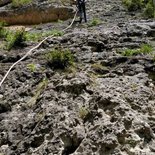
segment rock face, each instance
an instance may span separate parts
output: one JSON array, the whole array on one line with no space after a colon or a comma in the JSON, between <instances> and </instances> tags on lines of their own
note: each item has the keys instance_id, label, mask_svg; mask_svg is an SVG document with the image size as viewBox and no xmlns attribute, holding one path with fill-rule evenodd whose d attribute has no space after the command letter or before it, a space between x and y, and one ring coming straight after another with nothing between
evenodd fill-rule
<instances>
[{"instance_id":1,"label":"rock face","mask_svg":"<svg viewBox=\"0 0 155 155\"><path fill-rule=\"evenodd\" d=\"M0 0L0 6L3 6L7 4L11 3L12 0Z\"/></svg>"},{"instance_id":2,"label":"rock face","mask_svg":"<svg viewBox=\"0 0 155 155\"><path fill-rule=\"evenodd\" d=\"M91 0L87 5L88 18L89 22L93 17L100 15L100 20L106 21L93 27L88 27L84 24L75 26L75 25L62 36L50 38L30 56L13 69L0 89L0 154L5 155L108 155L155 155L155 65L153 56L155 51L150 54L125 57L120 54L123 48L136 48L145 43L151 43L155 48L155 37L154 39L155 24L155 20L149 20L137 19L136 15L129 15L121 5L121 0L98 0L98 4L95 0ZM46 60L44 59L46 52L53 48L69 49L74 54L75 60L75 66L67 70L53 70L47 66ZM19 59L32 47L30 43L26 47L9 51L11 52L0 50L0 80L3 77L10 65ZM63 23L40 25L31 31L43 32L56 28L60 30L68 26L68 20ZM28 65L33 63L36 67L32 72Z\"/></svg>"},{"instance_id":3,"label":"rock face","mask_svg":"<svg viewBox=\"0 0 155 155\"><path fill-rule=\"evenodd\" d=\"M2 1L0 4L1 5L5 5L5 6L0 8L0 21L4 21L8 24L10 25L25 24L36 24L45 23L53 21L57 21L58 19L63 20L64 20L68 19L72 17L74 11L72 7L63 6L62 3L50 2L45 0L43 1L35 1L32 3L25 5L17 7L12 7L11 5L13 4L10 4L6 6L5 4L9 4L5 1L5 3Z\"/></svg>"}]
</instances>

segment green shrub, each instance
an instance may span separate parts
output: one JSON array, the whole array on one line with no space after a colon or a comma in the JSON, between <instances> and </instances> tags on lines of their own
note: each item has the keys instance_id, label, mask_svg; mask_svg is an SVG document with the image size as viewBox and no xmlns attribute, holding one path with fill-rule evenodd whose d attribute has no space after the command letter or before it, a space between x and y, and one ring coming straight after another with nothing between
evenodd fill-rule
<instances>
[{"instance_id":1,"label":"green shrub","mask_svg":"<svg viewBox=\"0 0 155 155\"><path fill-rule=\"evenodd\" d=\"M135 11L142 8L143 4L142 2L144 1L140 0L122 0L123 4L127 7L128 11Z\"/></svg>"},{"instance_id":2,"label":"green shrub","mask_svg":"<svg viewBox=\"0 0 155 155\"><path fill-rule=\"evenodd\" d=\"M46 88L48 84L48 80L49 79L45 78L37 85L36 91L35 89L34 95L28 102L28 106L31 107L32 107L38 103L37 101L40 96Z\"/></svg>"},{"instance_id":3,"label":"green shrub","mask_svg":"<svg viewBox=\"0 0 155 155\"><path fill-rule=\"evenodd\" d=\"M36 33L28 32L26 34L26 40L29 41L38 41L43 38L51 35L56 36L62 36L64 34L63 31L59 31L59 30L54 29L52 30L49 31L49 30L45 32L41 33L41 32Z\"/></svg>"},{"instance_id":4,"label":"green shrub","mask_svg":"<svg viewBox=\"0 0 155 155\"><path fill-rule=\"evenodd\" d=\"M144 15L149 18L154 18L155 16L155 12L153 4L150 2L148 4L147 2L146 8L144 10Z\"/></svg>"},{"instance_id":5,"label":"green shrub","mask_svg":"<svg viewBox=\"0 0 155 155\"><path fill-rule=\"evenodd\" d=\"M153 3L153 0L122 0L123 4L125 5L129 12L130 11L134 11L141 10L142 13L143 11L144 16L150 18L151 18L155 17L155 9L154 9L155 7Z\"/></svg>"},{"instance_id":6,"label":"green shrub","mask_svg":"<svg viewBox=\"0 0 155 155\"><path fill-rule=\"evenodd\" d=\"M5 38L8 32L7 30L0 26L0 38Z\"/></svg>"},{"instance_id":7,"label":"green shrub","mask_svg":"<svg viewBox=\"0 0 155 155\"><path fill-rule=\"evenodd\" d=\"M54 29L42 35L48 36L49 35L57 36L61 36L65 33L64 32L59 30Z\"/></svg>"},{"instance_id":8,"label":"green shrub","mask_svg":"<svg viewBox=\"0 0 155 155\"><path fill-rule=\"evenodd\" d=\"M97 18L93 18L88 24L89 27L97 26L97 25L101 24L101 20Z\"/></svg>"},{"instance_id":9,"label":"green shrub","mask_svg":"<svg viewBox=\"0 0 155 155\"><path fill-rule=\"evenodd\" d=\"M10 50L14 47L23 45L23 43L25 40L25 31L23 28L22 30L18 30L14 32L15 31L9 31L6 36L6 43L7 41L6 45L6 49L9 50Z\"/></svg>"},{"instance_id":10,"label":"green shrub","mask_svg":"<svg viewBox=\"0 0 155 155\"><path fill-rule=\"evenodd\" d=\"M8 25L4 22L0 22L0 38L4 38L7 34L8 33L7 29L4 28L4 26Z\"/></svg>"},{"instance_id":11,"label":"green shrub","mask_svg":"<svg viewBox=\"0 0 155 155\"><path fill-rule=\"evenodd\" d=\"M33 1L31 0L12 0L12 7L18 7L29 4Z\"/></svg>"},{"instance_id":12,"label":"green shrub","mask_svg":"<svg viewBox=\"0 0 155 155\"><path fill-rule=\"evenodd\" d=\"M27 32L25 35L27 41L39 41L42 37L42 33L38 33L34 32L36 33L32 32L34 33L30 32Z\"/></svg>"},{"instance_id":13,"label":"green shrub","mask_svg":"<svg viewBox=\"0 0 155 155\"><path fill-rule=\"evenodd\" d=\"M147 44L142 44L140 48L140 52L144 54L147 54L152 52L153 51L153 47L151 45Z\"/></svg>"},{"instance_id":14,"label":"green shrub","mask_svg":"<svg viewBox=\"0 0 155 155\"><path fill-rule=\"evenodd\" d=\"M8 26L7 25L7 23L5 21L1 21L0 23L0 27Z\"/></svg>"},{"instance_id":15,"label":"green shrub","mask_svg":"<svg viewBox=\"0 0 155 155\"><path fill-rule=\"evenodd\" d=\"M74 64L73 63L73 57L72 53L68 50L53 50L51 51L45 55L45 57L47 60L48 65L52 68L55 69L64 69L70 65Z\"/></svg>"},{"instance_id":16,"label":"green shrub","mask_svg":"<svg viewBox=\"0 0 155 155\"><path fill-rule=\"evenodd\" d=\"M91 112L87 109L89 108L84 107L80 107L82 108L79 108L79 117L84 120L89 114Z\"/></svg>"},{"instance_id":17,"label":"green shrub","mask_svg":"<svg viewBox=\"0 0 155 155\"><path fill-rule=\"evenodd\" d=\"M124 56L131 56L141 54L148 54L152 52L153 51L153 47L150 45L146 44L142 44L140 48L141 49L127 49L120 53Z\"/></svg>"},{"instance_id":18,"label":"green shrub","mask_svg":"<svg viewBox=\"0 0 155 155\"><path fill-rule=\"evenodd\" d=\"M31 63L27 65L27 67L31 72L35 72L37 68L36 65L37 64Z\"/></svg>"},{"instance_id":19,"label":"green shrub","mask_svg":"<svg viewBox=\"0 0 155 155\"><path fill-rule=\"evenodd\" d=\"M138 55L139 54L139 50L131 49L127 49L123 51L122 54L124 56L129 56Z\"/></svg>"}]
</instances>

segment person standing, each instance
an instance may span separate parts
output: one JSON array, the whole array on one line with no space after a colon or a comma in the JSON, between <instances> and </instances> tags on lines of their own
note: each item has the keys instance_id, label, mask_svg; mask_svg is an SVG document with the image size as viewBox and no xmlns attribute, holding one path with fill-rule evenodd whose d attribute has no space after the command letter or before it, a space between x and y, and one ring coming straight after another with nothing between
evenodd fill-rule
<instances>
[{"instance_id":1,"label":"person standing","mask_svg":"<svg viewBox=\"0 0 155 155\"><path fill-rule=\"evenodd\" d=\"M86 0L76 0L77 7L78 9L78 13L80 18L79 23L81 23L83 19L84 16L84 21L87 22L86 9L85 4Z\"/></svg>"}]
</instances>

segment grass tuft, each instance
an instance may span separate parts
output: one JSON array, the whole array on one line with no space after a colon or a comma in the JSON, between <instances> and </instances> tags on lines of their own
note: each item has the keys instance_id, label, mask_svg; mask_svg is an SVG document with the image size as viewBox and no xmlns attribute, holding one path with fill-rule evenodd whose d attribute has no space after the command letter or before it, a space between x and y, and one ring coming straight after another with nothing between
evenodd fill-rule
<instances>
[{"instance_id":1,"label":"grass tuft","mask_svg":"<svg viewBox=\"0 0 155 155\"><path fill-rule=\"evenodd\" d=\"M53 50L49 52L45 55L45 57L47 61L47 63L51 68L56 69L64 69L71 65L73 65L74 60L73 57L72 53L68 50Z\"/></svg>"},{"instance_id":2,"label":"grass tuft","mask_svg":"<svg viewBox=\"0 0 155 155\"><path fill-rule=\"evenodd\" d=\"M12 7L18 7L26 5L32 3L32 0L12 0Z\"/></svg>"},{"instance_id":3,"label":"grass tuft","mask_svg":"<svg viewBox=\"0 0 155 155\"><path fill-rule=\"evenodd\" d=\"M101 24L101 20L97 18L94 18L88 23L88 27L91 27L96 26L100 24Z\"/></svg>"},{"instance_id":4,"label":"grass tuft","mask_svg":"<svg viewBox=\"0 0 155 155\"><path fill-rule=\"evenodd\" d=\"M140 0L122 0L123 4L125 5L129 12L130 11L134 11L138 10L142 8L143 4L142 2L144 1Z\"/></svg>"},{"instance_id":5,"label":"grass tuft","mask_svg":"<svg viewBox=\"0 0 155 155\"><path fill-rule=\"evenodd\" d=\"M82 108L79 108L79 117L83 120L85 120L88 115L89 115L90 111L89 112L88 108L84 107L80 107Z\"/></svg>"},{"instance_id":6,"label":"grass tuft","mask_svg":"<svg viewBox=\"0 0 155 155\"><path fill-rule=\"evenodd\" d=\"M149 18L154 18L155 16L155 9L154 11L155 7L154 5L153 7L153 4L149 2L149 4L148 2L144 10L144 16L148 17Z\"/></svg>"},{"instance_id":7,"label":"grass tuft","mask_svg":"<svg viewBox=\"0 0 155 155\"><path fill-rule=\"evenodd\" d=\"M25 30L23 29L15 31L8 31L6 34L6 49L9 50L10 50L14 47L18 46L22 46L24 41L26 40L25 35Z\"/></svg>"},{"instance_id":8,"label":"grass tuft","mask_svg":"<svg viewBox=\"0 0 155 155\"><path fill-rule=\"evenodd\" d=\"M120 53L124 56L132 56L140 54L148 54L152 52L153 52L153 47L150 45L146 44L142 44L140 48L138 49L127 49Z\"/></svg>"},{"instance_id":9,"label":"grass tuft","mask_svg":"<svg viewBox=\"0 0 155 155\"><path fill-rule=\"evenodd\" d=\"M154 18L155 16L155 5L153 1L154 0L122 0L122 2L129 12L130 11L135 11L140 10L143 14L145 17L150 18Z\"/></svg>"},{"instance_id":10,"label":"grass tuft","mask_svg":"<svg viewBox=\"0 0 155 155\"><path fill-rule=\"evenodd\" d=\"M60 30L52 29L54 30L43 32L42 34L41 32L37 33L27 32L26 35L26 40L29 41L38 41L45 37L52 35L56 37L57 36L61 36L65 33L62 31L58 31Z\"/></svg>"},{"instance_id":11,"label":"grass tuft","mask_svg":"<svg viewBox=\"0 0 155 155\"><path fill-rule=\"evenodd\" d=\"M35 72L37 68L36 65L37 64L31 63L27 65L27 67L31 72Z\"/></svg>"}]
</instances>

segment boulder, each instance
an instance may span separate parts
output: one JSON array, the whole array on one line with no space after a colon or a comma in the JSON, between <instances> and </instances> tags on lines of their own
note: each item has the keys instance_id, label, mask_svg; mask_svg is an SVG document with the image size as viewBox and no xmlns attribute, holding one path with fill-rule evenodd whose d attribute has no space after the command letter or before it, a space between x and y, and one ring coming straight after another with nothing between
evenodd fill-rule
<instances>
[{"instance_id":1,"label":"boulder","mask_svg":"<svg viewBox=\"0 0 155 155\"><path fill-rule=\"evenodd\" d=\"M0 8L0 21L4 21L5 22L9 25L14 25L21 24L23 25L36 24L44 23L53 21L57 21L58 19L63 20L69 19L69 18L73 16L74 12L74 9L71 7L67 5L64 6L63 3L43 1L44 2L39 2L39 0L38 0L31 3L19 6L16 7L11 4L1 7ZM2 2L0 0L0 6L3 1Z\"/></svg>"}]
</instances>

